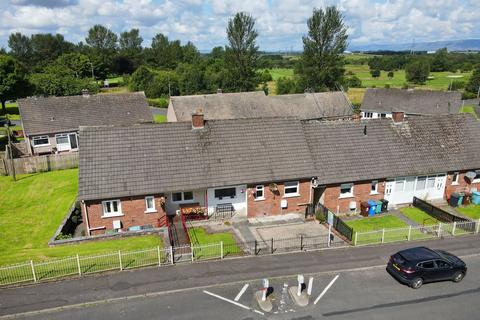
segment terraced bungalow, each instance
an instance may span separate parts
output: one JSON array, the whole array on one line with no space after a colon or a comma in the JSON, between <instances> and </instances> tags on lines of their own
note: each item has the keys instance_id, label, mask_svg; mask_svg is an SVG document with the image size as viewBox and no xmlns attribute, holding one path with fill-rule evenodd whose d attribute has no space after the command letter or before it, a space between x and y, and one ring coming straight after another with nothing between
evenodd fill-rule
<instances>
[{"instance_id":1,"label":"terraced bungalow","mask_svg":"<svg viewBox=\"0 0 480 320\"><path fill-rule=\"evenodd\" d=\"M320 203L336 212L358 211L362 200L386 198L392 206L413 202L413 196L429 200L448 198L453 191L466 191L480 187L480 123L466 114L403 118L403 114L395 114L393 119L365 120L354 119L333 121L309 120L288 117L224 120L205 120L204 114L194 114L189 122L101 127L80 127L80 142L82 149L80 156L79 193L83 217L89 234L97 234L112 230L119 231L146 225L157 226L165 217L176 215L183 209L202 209L209 215L227 210L236 215L247 217L293 213L304 214L306 204Z\"/></svg>"}]
</instances>

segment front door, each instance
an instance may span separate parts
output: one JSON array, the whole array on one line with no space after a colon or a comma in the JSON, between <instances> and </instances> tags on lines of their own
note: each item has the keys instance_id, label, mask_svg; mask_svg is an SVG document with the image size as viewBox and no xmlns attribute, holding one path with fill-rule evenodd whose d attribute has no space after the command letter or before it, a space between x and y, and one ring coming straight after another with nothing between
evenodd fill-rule
<instances>
[{"instance_id":1,"label":"front door","mask_svg":"<svg viewBox=\"0 0 480 320\"><path fill-rule=\"evenodd\" d=\"M390 203L392 200L392 195L393 189L395 182L396 181L390 180L389 180L385 182L385 199L389 201Z\"/></svg>"},{"instance_id":2,"label":"front door","mask_svg":"<svg viewBox=\"0 0 480 320\"><path fill-rule=\"evenodd\" d=\"M74 149L78 149L78 147L77 134L75 133L71 133L70 135L69 133L70 145L70 146L72 150Z\"/></svg>"}]
</instances>

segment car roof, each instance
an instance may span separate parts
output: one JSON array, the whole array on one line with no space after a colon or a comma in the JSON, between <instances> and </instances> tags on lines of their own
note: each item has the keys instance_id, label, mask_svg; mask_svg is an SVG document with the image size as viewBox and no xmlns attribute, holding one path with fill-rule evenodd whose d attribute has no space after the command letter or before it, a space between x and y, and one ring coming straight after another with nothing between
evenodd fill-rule
<instances>
[{"instance_id":1,"label":"car roof","mask_svg":"<svg viewBox=\"0 0 480 320\"><path fill-rule=\"evenodd\" d=\"M416 248L411 248L401 251L397 252L406 260L411 261L417 261L429 259L437 259L442 257L439 254L433 250L426 247L414 247Z\"/></svg>"}]
</instances>

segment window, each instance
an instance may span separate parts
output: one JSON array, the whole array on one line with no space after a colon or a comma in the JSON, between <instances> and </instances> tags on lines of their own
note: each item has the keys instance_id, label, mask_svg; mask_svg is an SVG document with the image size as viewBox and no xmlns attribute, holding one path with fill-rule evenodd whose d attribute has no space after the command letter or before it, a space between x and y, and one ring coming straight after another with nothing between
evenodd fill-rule
<instances>
[{"instance_id":1,"label":"window","mask_svg":"<svg viewBox=\"0 0 480 320\"><path fill-rule=\"evenodd\" d=\"M291 182L285 182L284 185L284 196L287 197L294 196L298 196L299 194L299 183L298 181L295 181Z\"/></svg>"},{"instance_id":2,"label":"window","mask_svg":"<svg viewBox=\"0 0 480 320\"><path fill-rule=\"evenodd\" d=\"M373 113L371 112L364 112L364 118L373 118Z\"/></svg>"},{"instance_id":3,"label":"window","mask_svg":"<svg viewBox=\"0 0 480 320\"><path fill-rule=\"evenodd\" d=\"M415 182L416 178L414 177L407 177L406 180L405 187L404 191L407 192L413 192L415 188Z\"/></svg>"},{"instance_id":4,"label":"window","mask_svg":"<svg viewBox=\"0 0 480 320\"><path fill-rule=\"evenodd\" d=\"M375 180L371 182L371 192L369 193L374 194L378 194L378 182L379 181Z\"/></svg>"},{"instance_id":5,"label":"window","mask_svg":"<svg viewBox=\"0 0 480 320\"><path fill-rule=\"evenodd\" d=\"M459 172L454 172L452 175L452 185L458 185L459 183Z\"/></svg>"},{"instance_id":6,"label":"window","mask_svg":"<svg viewBox=\"0 0 480 320\"><path fill-rule=\"evenodd\" d=\"M427 183L426 185L427 189L433 189L435 186L435 178L437 177L433 176L429 176L427 179Z\"/></svg>"},{"instance_id":7,"label":"window","mask_svg":"<svg viewBox=\"0 0 480 320\"><path fill-rule=\"evenodd\" d=\"M232 187L234 188L230 188L216 189L214 193L215 193L215 198L217 198L220 200L222 200L224 198L232 198L232 199L236 197L236 188Z\"/></svg>"},{"instance_id":8,"label":"window","mask_svg":"<svg viewBox=\"0 0 480 320\"><path fill-rule=\"evenodd\" d=\"M405 182L405 178L397 178L395 182L395 192L403 192L404 190Z\"/></svg>"},{"instance_id":9,"label":"window","mask_svg":"<svg viewBox=\"0 0 480 320\"><path fill-rule=\"evenodd\" d=\"M38 137L33 137L33 145L34 147L45 146L50 145L48 136L36 136Z\"/></svg>"},{"instance_id":10,"label":"window","mask_svg":"<svg viewBox=\"0 0 480 320\"><path fill-rule=\"evenodd\" d=\"M258 200L263 200L265 199L264 194L264 185L257 185L255 188L255 199Z\"/></svg>"},{"instance_id":11,"label":"window","mask_svg":"<svg viewBox=\"0 0 480 320\"><path fill-rule=\"evenodd\" d=\"M443 269L449 269L451 265L446 262L442 260L436 260L435 262L438 268Z\"/></svg>"},{"instance_id":12,"label":"window","mask_svg":"<svg viewBox=\"0 0 480 320\"><path fill-rule=\"evenodd\" d=\"M385 113L381 113L380 116L382 118L386 118L386 114Z\"/></svg>"},{"instance_id":13,"label":"window","mask_svg":"<svg viewBox=\"0 0 480 320\"><path fill-rule=\"evenodd\" d=\"M122 215L121 206L120 200L107 200L109 201L104 201L102 202L103 206L103 217L111 217L118 216Z\"/></svg>"},{"instance_id":14,"label":"window","mask_svg":"<svg viewBox=\"0 0 480 320\"><path fill-rule=\"evenodd\" d=\"M353 197L353 184L351 183L347 184L342 184L340 187L340 198Z\"/></svg>"},{"instance_id":15,"label":"window","mask_svg":"<svg viewBox=\"0 0 480 320\"><path fill-rule=\"evenodd\" d=\"M426 177L424 176L422 176L417 178L416 189L417 191L422 190L424 190L426 185Z\"/></svg>"},{"instance_id":16,"label":"window","mask_svg":"<svg viewBox=\"0 0 480 320\"><path fill-rule=\"evenodd\" d=\"M180 192L172 193L172 202L179 202L190 201L194 200L193 192L192 191L188 191L186 192Z\"/></svg>"},{"instance_id":17,"label":"window","mask_svg":"<svg viewBox=\"0 0 480 320\"><path fill-rule=\"evenodd\" d=\"M57 145L64 144L70 144L68 134L57 134L56 137L56 143Z\"/></svg>"},{"instance_id":18,"label":"window","mask_svg":"<svg viewBox=\"0 0 480 320\"><path fill-rule=\"evenodd\" d=\"M421 268L428 269L433 269L435 266L433 261L428 261L424 262L419 265Z\"/></svg>"},{"instance_id":19,"label":"window","mask_svg":"<svg viewBox=\"0 0 480 320\"><path fill-rule=\"evenodd\" d=\"M145 204L146 208L145 212L156 212L155 205L154 197L152 196L148 196L146 197L145 198Z\"/></svg>"}]
</instances>

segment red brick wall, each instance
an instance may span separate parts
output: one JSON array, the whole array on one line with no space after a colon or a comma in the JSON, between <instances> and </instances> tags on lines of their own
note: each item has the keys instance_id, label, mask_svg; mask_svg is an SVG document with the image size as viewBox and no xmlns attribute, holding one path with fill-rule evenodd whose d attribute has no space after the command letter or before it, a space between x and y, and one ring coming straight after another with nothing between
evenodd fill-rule
<instances>
[{"instance_id":1,"label":"red brick wall","mask_svg":"<svg viewBox=\"0 0 480 320\"><path fill-rule=\"evenodd\" d=\"M305 206L304 205L310 202L310 180L299 181L299 196L284 198L284 182L278 182L278 193L274 193L270 191L269 184L264 184L264 194L265 200L256 200L255 195L256 185L248 185L247 190L247 205L248 217L253 217L271 215L276 215L288 213L299 213L304 214L305 210ZM281 199L286 199L288 205L286 209L281 208Z\"/></svg>"},{"instance_id":2,"label":"red brick wall","mask_svg":"<svg viewBox=\"0 0 480 320\"><path fill-rule=\"evenodd\" d=\"M471 188L477 188L477 190L480 190L480 183L478 183L468 184L466 180L465 179L465 173L468 171L460 171L459 173L458 184L454 185L452 182L453 176L453 172L448 173L445 191L445 199L449 199L452 193L457 192L470 192Z\"/></svg>"},{"instance_id":3,"label":"red brick wall","mask_svg":"<svg viewBox=\"0 0 480 320\"><path fill-rule=\"evenodd\" d=\"M146 208L144 196L138 197L128 197L120 198L123 216L115 217L102 217L103 213L102 201L86 201L85 204L88 214L88 220L90 228L106 227L104 229L96 230L91 232L91 235L102 234L107 230L113 230L113 220L120 220L122 223L122 229L125 230L132 226L138 226L150 224L157 228L158 224L158 219L166 215L160 204L160 199L163 195L154 195L155 207L157 212L149 213L145 213ZM85 207L82 204L82 214L86 229Z\"/></svg>"},{"instance_id":4,"label":"red brick wall","mask_svg":"<svg viewBox=\"0 0 480 320\"><path fill-rule=\"evenodd\" d=\"M345 198L340 198L340 185L335 185L327 186L324 192L323 199L323 205L335 213L337 212L337 206L338 208L338 212L341 213L349 212L350 210L349 206L351 201L355 201L356 203L357 212L360 212L360 204L362 201L375 200L379 200L384 198L384 192L385 188L384 181L380 180L378 182L378 194L371 194L371 181L366 181L354 183L353 192L353 197Z\"/></svg>"}]
</instances>

